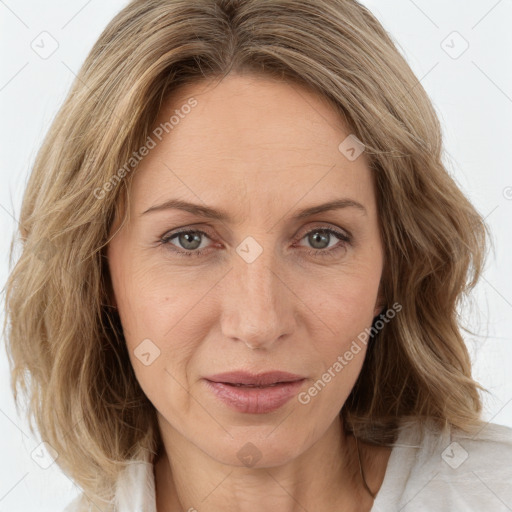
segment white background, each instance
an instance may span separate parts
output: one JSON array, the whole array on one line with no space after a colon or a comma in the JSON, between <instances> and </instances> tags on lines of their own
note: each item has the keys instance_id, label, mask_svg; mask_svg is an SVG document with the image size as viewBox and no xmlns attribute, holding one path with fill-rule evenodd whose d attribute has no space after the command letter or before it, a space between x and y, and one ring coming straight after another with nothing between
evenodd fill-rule
<instances>
[{"instance_id":1,"label":"white background","mask_svg":"<svg viewBox=\"0 0 512 512\"><path fill-rule=\"evenodd\" d=\"M510 228L512 213L512 150L512 72L509 58L512 47L512 3L508 0L416 0L362 1L369 8L390 33L432 99L442 123L445 138L446 164L460 186L487 220L494 234L495 254L491 253L484 275L475 293L476 307L462 312L477 336L465 336L472 355L475 378L493 394L490 398L485 397L485 419L512 427L512 338L508 321L512 314L512 233ZM0 288L4 286L8 271L8 249L20 208L22 195L33 160L43 136L91 47L109 21L127 2L119 0L47 0L43 2L0 0L0 44L2 59L0 70ZM10 389L7 361L3 345L0 357L0 511L60 511L79 491L55 464L44 470L31 459L31 453L41 440L30 436L25 420L17 416ZM58 48L48 59L41 59L30 45L44 30L58 42ZM457 58L453 58L466 44L470 46Z\"/></svg>"}]
</instances>

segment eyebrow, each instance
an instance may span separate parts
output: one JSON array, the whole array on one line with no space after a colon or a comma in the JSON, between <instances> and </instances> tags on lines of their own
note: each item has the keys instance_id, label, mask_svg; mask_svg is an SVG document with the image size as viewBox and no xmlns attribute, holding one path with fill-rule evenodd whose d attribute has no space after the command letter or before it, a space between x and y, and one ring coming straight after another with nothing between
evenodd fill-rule
<instances>
[{"instance_id":1,"label":"eyebrow","mask_svg":"<svg viewBox=\"0 0 512 512\"><path fill-rule=\"evenodd\" d=\"M140 214L141 216L148 213L170 209L175 209L185 211L200 216L221 221L230 221L230 216L225 210L217 209L177 199L171 199L161 204L153 206L149 208ZM294 215L293 219L298 220L312 216L319 213L352 207L357 209L366 216L368 210L360 203L348 198L342 198L318 205L306 208L301 210Z\"/></svg>"}]
</instances>

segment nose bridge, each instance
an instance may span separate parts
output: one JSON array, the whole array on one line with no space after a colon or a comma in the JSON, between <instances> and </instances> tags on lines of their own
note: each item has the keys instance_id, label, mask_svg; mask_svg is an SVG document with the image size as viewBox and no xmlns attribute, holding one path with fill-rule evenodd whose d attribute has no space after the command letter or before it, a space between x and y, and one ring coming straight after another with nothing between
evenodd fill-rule
<instances>
[{"instance_id":1,"label":"nose bridge","mask_svg":"<svg viewBox=\"0 0 512 512\"><path fill-rule=\"evenodd\" d=\"M252 348L267 348L285 334L290 334L292 327L291 322L293 318L293 306L290 300L290 293L282 282L273 253L270 249L263 250L258 248L254 240L245 241L249 245L240 244L234 259L234 269L228 274L229 284L223 306L223 323L222 327L224 336L242 341Z\"/></svg>"}]
</instances>

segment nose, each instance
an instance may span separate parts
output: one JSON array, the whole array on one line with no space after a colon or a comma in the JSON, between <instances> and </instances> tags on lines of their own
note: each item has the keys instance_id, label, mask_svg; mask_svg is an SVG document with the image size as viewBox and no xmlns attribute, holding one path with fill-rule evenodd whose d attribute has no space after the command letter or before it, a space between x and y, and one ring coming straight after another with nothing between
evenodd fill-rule
<instances>
[{"instance_id":1,"label":"nose","mask_svg":"<svg viewBox=\"0 0 512 512\"><path fill-rule=\"evenodd\" d=\"M248 263L238 256L234 258L234 268L229 272L223 293L221 320L221 327L223 335L228 339L244 343L249 349L269 349L280 340L292 334L295 328L295 318L296 298L286 283L286 273L276 263L271 255L264 251L255 261Z\"/></svg>"}]
</instances>

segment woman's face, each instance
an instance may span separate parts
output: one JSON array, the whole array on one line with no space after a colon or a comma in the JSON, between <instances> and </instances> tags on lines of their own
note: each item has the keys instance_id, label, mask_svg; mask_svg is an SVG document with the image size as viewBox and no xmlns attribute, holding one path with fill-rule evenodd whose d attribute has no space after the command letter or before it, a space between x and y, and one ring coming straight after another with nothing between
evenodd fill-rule
<instances>
[{"instance_id":1,"label":"woman's face","mask_svg":"<svg viewBox=\"0 0 512 512\"><path fill-rule=\"evenodd\" d=\"M217 85L212 82L196 83L177 90L162 107L143 158L133 176L128 219L109 244L108 257L115 298L133 368L143 390L156 409L164 439L191 444L218 461L235 465L277 465L298 456L322 437L334 423L360 372L367 347L357 339L383 306L377 301L383 261L374 190L364 151L350 138L329 103L299 86L260 77L230 75ZM256 374L285 371L295 376L270 375L268 381L251 380ZM343 207L324 209L320 206L338 201ZM243 372L228 376L214 376L227 372Z\"/></svg>"}]
</instances>

